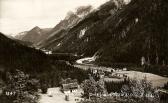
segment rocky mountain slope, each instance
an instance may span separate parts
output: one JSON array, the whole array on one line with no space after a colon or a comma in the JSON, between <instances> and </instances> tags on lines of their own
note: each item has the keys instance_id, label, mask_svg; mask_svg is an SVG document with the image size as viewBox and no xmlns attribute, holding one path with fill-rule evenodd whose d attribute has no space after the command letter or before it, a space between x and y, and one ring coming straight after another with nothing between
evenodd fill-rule
<instances>
[{"instance_id":1,"label":"rocky mountain slope","mask_svg":"<svg viewBox=\"0 0 168 103\"><path fill-rule=\"evenodd\" d=\"M106 62L135 63L139 63L143 55L148 63L159 64L166 64L168 60L167 54L168 48L167 42L168 38L167 31L168 33L168 24L167 20L168 6L167 7L168 2L164 0L132 0L129 4L124 6L123 0L111 0L103 5L97 10L93 12L86 16L86 18L81 21L75 26L69 30L59 32L59 34L67 35L65 37L51 41L49 45L45 45L44 48L52 50L56 52L62 52L75 53L79 55L90 56L96 55L97 59L95 60L98 62Z\"/></svg>"},{"instance_id":2,"label":"rocky mountain slope","mask_svg":"<svg viewBox=\"0 0 168 103\"><path fill-rule=\"evenodd\" d=\"M163 0L132 0L132 2L114 15L114 17L111 17L105 21L106 23L105 27L108 32L106 33L111 34L110 39L98 52L99 57L98 61L104 62L103 61L117 62L134 63L140 63L141 57L145 57L147 63L152 64L166 64L168 61L167 53L168 49L167 41L168 39L168 34L167 36L168 30L168 21L166 20L168 11L168 2Z\"/></svg>"},{"instance_id":3,"label":"rocky mountain slope","mask_svg":"<svg viewBox=\"0 0 168 103\"><path fill-rule=\"evenodd\" d=\"M66 17L55 26L48 34L49 35L48 38L44 39L42 42L38 43L37 47L43 48L44 47L51 47L51 48L55 46L56 42L58 42L63 39L63 38L67 36L67 31L68 31L72 28L82 20L84 20L82 19L86 17L85 16L89 14L93 9L92 10L92 6L89 5L85 6L81 6L75 9L77 10L74 12L71 11L67 13ZM57 45L59 45L58 43Z\"/></svg>"},{"instance_id":4,"label":"rocky mountain slope","mask_svg":"<svg viewBox=\"0 0 168 103\"><path fill-rule=\"evenodd\" d=\"M19 40L23 40L21 39L26 35L28 31L26 31L18 33L16 36L13 37Z\"/></svg>"},{"instance_id":5,"label":"rocky mountain slope","mask_svg":"<svg viewBox=\"0 0 168 103\"><path fill-rule=\"evenodd\" d=\"M50 32L51 28L44 28L42 29L37 26L35 27L29 31L22 32L15 36L15 38L23 41L30 42L34 45L35 45L44 39L48 36L48 32Z\"/></svg>"},{"instance_id":6,"label":"rocky mountain slope","mask_svg":"<svg viewBox=\"0 0 168 103\"><path fill-rule=\"evenodd\" d=\"M53 40L54 39L58 39L64 37L64 35L62 35L62 31L63 32L69 29L70 28L74 27L72 26L74 25L79 22L79 21L81 18L77 16L77 15L72 12L69 12L65 18L65 19L61 21L48 33L48 37L37 44L38 47L43 47L41 46L49 45Z\"/></svg>"},{"instance_id":7,"label":"rocky mountain slope","mask_svg":"<svg viewBox=\"0 0 168 103\"><path fill-rule=\"evenodd\" d=\"M105 22L104 21L115 14L124 4L122 1L123 0L117 1L118 0L112 1L112 0L99 7L99 9L98 10L94 10L93 12L89 14L82 20L76 25L72 28L68 30L60 32L60 34L62 34L66 35L66 36L60 39L53 40L49 45L45 45L43 46L44 48L53 50L57 52L63 52L76 53L79 55L91 56L101 47L102 47L105 42L106 44L108 38L108 34L105 34L104 29Z\"/></svg>"}]
</instances>

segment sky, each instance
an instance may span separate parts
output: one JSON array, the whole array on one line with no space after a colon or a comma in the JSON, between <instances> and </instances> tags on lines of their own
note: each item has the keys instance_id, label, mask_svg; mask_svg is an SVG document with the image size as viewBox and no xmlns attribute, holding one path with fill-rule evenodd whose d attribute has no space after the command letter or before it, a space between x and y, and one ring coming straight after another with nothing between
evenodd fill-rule
<instances>
[{"instance_id":1,"label":"sky","mask_svg":"<svg viewBox=\"0 0 168 103\"><path fill-rule=\"evenodd\" d=\"M76 8L80 6L91 5L95 8L96 8L105 2L110 0L0 0L0 32L1 32L8 35L15 35L20 32L27 31L33 28L33 27L38 26L42 28L50 28L54 27L57 23L65 17L67 12L70 11L74 11L75 9Z\"/></svg>"}]
</instances>

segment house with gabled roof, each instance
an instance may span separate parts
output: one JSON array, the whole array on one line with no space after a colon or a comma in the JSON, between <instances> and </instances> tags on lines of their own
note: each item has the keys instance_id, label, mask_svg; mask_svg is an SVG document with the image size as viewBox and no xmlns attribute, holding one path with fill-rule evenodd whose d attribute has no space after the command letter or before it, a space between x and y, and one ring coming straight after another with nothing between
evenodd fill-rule
<instances>
[{"instance_id":1,"label":"house with gabled roof","mask_svg":"<svg viewBox=\"0 0 168 103\"><path fill-rule=\"evenodd\" d=\"M76 79L72 80L73 79L69 78L64 80L61 82L61 91L66 94L76 92L78 89L78 83Z\"/></svg>"}]
</instances>

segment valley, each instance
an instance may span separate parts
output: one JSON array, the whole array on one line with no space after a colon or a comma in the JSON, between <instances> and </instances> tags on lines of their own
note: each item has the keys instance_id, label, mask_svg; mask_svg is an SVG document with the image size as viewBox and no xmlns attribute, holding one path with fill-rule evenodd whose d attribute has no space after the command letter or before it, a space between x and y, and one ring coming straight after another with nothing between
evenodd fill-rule
<instances>
[{"instance_id":1,"label":"valley","mask_svg":"<svg viewBox=\"0 0 168 103\"><path fill-rule=\"evenodd\" d=\"M167 18L168 10L168 2L164 0L109 0L95 8L91 5L80 6L64 14L65 17L60 19L60 21L52 27L33 26L31 29L20 32L13 37L10 35L0 32L0 102L5 103L167 103L168 99L168 22ZM57 9L56 10L44 11L46 15L53 11L58 14L63 12ZM60 3L56 0L51 3L55 4ZM43 17L47 19L48 15ZM66 10L66 7L61 8Z\"/></svg>"},{"instance_id":2,"label":"valley","mask_svg":"<svg viewBox=\"0 0 168 103\"><path fill-rule=\"evenodd\" d=\"M123 69L125 68L115 68L109 67L99 66L91 64L74 64L74 67L81 68L79 69L90 70L88 69L95 70L100 70L106 72L112 73L118 75L116 74L121 75L125 75L129 77L131 79L135 79L140 80L144 78L145 76L149 82L150 81L153 85L155 87L163 87L166 82L167 84L168 80L168 77L165 77L150 73L136 71L128 70L129 69L125 70ZM107 81L112 81L116 79L116 78L105 77L105 79L109 80Z\"/></svg>"}]
</instances>

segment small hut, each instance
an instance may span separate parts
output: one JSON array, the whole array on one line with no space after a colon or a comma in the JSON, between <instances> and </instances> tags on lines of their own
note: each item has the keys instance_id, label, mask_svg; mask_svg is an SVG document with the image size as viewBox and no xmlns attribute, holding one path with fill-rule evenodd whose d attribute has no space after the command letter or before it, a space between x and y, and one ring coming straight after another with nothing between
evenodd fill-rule
<instances>
[{"instance_id":1,"label":"small hut","mask_svg":"<svg viewBox=\"0 0 168 103\"><path fill-rule=\"evenodd\" d=\"M78 83L76 79L73 80L69 78L67 79L62 81L61 86L61 91L66 94L68 93L72 93L77 91L78 89Z\"/></svg>"}]
</instances>

